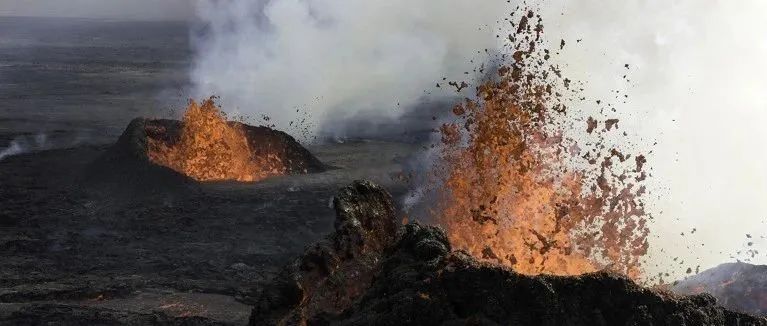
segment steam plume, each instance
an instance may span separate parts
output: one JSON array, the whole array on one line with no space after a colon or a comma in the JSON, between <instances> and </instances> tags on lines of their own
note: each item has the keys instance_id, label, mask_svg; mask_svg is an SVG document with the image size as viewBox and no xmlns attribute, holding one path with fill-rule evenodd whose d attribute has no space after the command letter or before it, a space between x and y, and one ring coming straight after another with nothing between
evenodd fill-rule
<instances>
[{"instance_id":1,"label":"steam plume","mask_svg":"<svg viewBox=\"0 0 767 326\"><path fill-rule=\"evenodd\" d=\"M0 161L8 157L34 151L38 151L48 149L50 144L48 143L46 134L41 133L34 136L19 136L13 139L6 148L0 150Z\"/></svg>"},{"instance_id":2,"label":"steam plume","mask_svg":"<svg viewBox=\"0 0 767 326\"><path fill-rule=\"evenodd\" d=\"M427 90L431 91L443 77L460 78L475 65L470 62L479 51L496 48L495 23L504 13L505 1L424 0L420 1L404 0L370 1L332 0L309 1L293 0L226 1L200 0L196 11L205 27L196 40L198 55L192 75L196 97L200 98L214 94L220 96L224 109L243 115L267 114L282 128L295 116L295 107L307 107L315 120L320 124L333 120L338 121L356 114L374 112L380 116L397 116L405 108L415 105ZM339 125L323 124L324 128L334 129Z\"/></svg>"},{"instance_id":3,"label":"steam plume","mask_svg":"<svg viewBox=\"0 0 767 326\"><path fill-rule=\"evenodd\" d=\"M562 70L570 78L587 82L585 95L593 100L600 99L617 103L621 129L634 134L636 143L653 151L647 156L654 173L650 179L653 193L657 198L652 208L656 217L652 230L651 256L658 267L654 271L671 271L673 280L699 265L702 270L725 261L750 258L753 263L766 263L764 235L767 203L763 198L767 190L767 175L765 171L767 134L767 76L767 23L760 14L767 11L767 2L756 0L732 1L691 0L669 1L552 1L539 1L544 13L548 38L552 40L564 39L568 42L560 58L566 66ZM616 98L615 89L629 95L626 105ZM760 252L752 258L746 253Z\"/></svg>"}]
</instances>

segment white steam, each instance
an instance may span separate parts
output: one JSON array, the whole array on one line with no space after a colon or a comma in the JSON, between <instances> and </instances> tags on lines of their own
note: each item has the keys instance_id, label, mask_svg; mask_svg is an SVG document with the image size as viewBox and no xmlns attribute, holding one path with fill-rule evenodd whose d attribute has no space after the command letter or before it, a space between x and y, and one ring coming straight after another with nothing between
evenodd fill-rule
<instances>
[{"instance_id":1,"label":"white steam","mask_svg":"<svg viewBox=\"0 0 767 326\"><path fill-rule=\"evenodd\" d=\"M629 93L627 104L618 106L621 130L636 134L636 141L653 152L648 158L654 172L650 180L656 197L651 208L656 218L652 226L650 272L670 271L675 276L685 275L688 267L705 269L727 261L750 258L752 263L767 263L767 244L762 237L767 235L767 168L767 25L767 2L760 0L726 1L705 0L647 1L552 0L542 1L547 37L556 41L563 37L568 43L561 59L567 66L563 71L570 78L587 82L587 94L590 98L621 103L611 89ZM627 74L628 83L621 78Z\"/></svg>"},{"instance_id":2,"label":"white steam","mask_svg":"<svg viewBox=\"0 0 767 326\"><path fill-rule=\"evenodd\" d=\"M464 73L476 66L469 61L480 56L477 52L496 48L496 21L506 13L506 1L424 0L397 0L375 1L333 0L304 1L300 0L259 1L241 0L229 1L199 0L197 4L197 13L207 29L195 43L198 53L192 75L195 97L220 96L224 109L237 114L253 116L264 113L273 118L278 127L285 127L295 116L296 107L307 108L316 122L326 128L334 128L328 121L338 121L356 114L374 112L378 115L395 116L405 109L418 103L425 91L433 91L442 78L467 79Z\"/></svg>"},{"instance_id":3,"label":"white steam","mask_svg":"<svg viewBox=\"0 0 767 326\"><path fill-rule=\"evenodd\" d=\"M6 148L0 149L0 161L1 161L8 157L21 154L49 149L50 147L46 134L41 133L33 136L18 136L11 141Z\"/></svg>"},{"instance_id":4,"label":"white steam","mask_svg":"<svg viewBox=\"0 0 767 326\"><path fill-rule=\"evenodd\" d=\"M0 147L0 162L12 156L20 155L30 153L69 148L85 145L99 144L93 130L80 130L72 133L55 133L49 134L41 132L36 134L27 134L15 136L5 147Z\"/></svg>"}]
</instances>

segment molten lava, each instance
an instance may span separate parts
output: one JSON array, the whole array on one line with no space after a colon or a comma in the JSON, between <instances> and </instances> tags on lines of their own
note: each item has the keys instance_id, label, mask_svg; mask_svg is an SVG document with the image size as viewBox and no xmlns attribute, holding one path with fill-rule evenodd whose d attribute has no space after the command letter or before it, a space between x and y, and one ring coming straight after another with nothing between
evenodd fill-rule
<instances>
[{"instance_id":1,"label":"molten lava","mask_svg":"<svg viewBox=\"0 0 767 326\"><path fill-rule=\"evenodd\" d=\"M191 100L184 115L179 138L170 140L157 137L147 137L148 158L154 163L168 167L199 181L233 180L242 181L258 181L271 176L286 174L286 168L279 156L272 154L255 155L243 124L227 121L225 116L216 106L212 98L199 103ZM148 130L146 134L165 135L171 133L167 130ZM155 128L166 128L159 126Z\"/></svg>"},{"instance_id":2,"label":"molten lava","mask_svg":"<svg viewBox=\"0 0 767 326\"><path fill-rule=\"evenodd\" d=\"M435 174L441 204L433 212L434 218L444 225L453 244L480 259L507 265L524 274L576 275L601 269L610 269L636 278L640 273L640 259L648 249L646 219L641 198L645 190L638 184L646 177L642 171L643 156L635 157L636 165L629 167L630 157L613 148L608 149L598 140L582 144L564 135L575 130L586 131L586 127L575 129L554 83L550 79L560 82L558 68L546 63L551 53L541 47L542 26L528 23L534 16L530 11L515 26L517 33L508 36L515 44L512 49L514 62L501 67L497 77L477 87L476 100L469 99L453 108L457 121L442 126L441 159ZM615 132L617 120L609 119L600 133ZM592 135L598 121L590 119L587 133L580 140ZM568 88L569 79L562 83Z\"/></svg>"}]
</instances>

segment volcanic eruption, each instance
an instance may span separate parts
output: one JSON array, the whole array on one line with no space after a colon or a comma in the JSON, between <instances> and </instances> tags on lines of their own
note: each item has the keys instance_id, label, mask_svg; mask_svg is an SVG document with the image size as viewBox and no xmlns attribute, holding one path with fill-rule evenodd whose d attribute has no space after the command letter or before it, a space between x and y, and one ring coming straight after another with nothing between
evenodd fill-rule
<instances>
[{"instance_id":1,"label":"volcanic eruption","mask_svg":"<svg viewBox=\"0 0 767 326\"><path fill-rule=\"evenodd\" d=\"M558 325L767 325L767 268L737 263L698 273L735 246L756 262L764 262L764 221L754 222L763 205L744 207L766 192L767 176L749 131L764 123L734 108L764 106L754 67L730 60L733 53L749 56L722 36L752 35L741 40L752 43L761 29L737 28L742 18L718 4L667 3L610 5L597 1L539 4L547 26L526 1L398 0L376 1L178 0L196 8L197 16L189 22L134 22L3 16L0 3L0 86L1 90L0 154L0 325ZM152 108L176 101L174 94L190 94L178 115L166 117ZM673 159L693 145L702 147L687 161ZM722 120L716 125L695 125L698 118ZM718 172L708 162L727 161ZM677 271L689 278L671 284ZM734 12L750 6L727 4Z\"/></svg>"},{"instance_id":2,"label":"volcanic eruption","mask_svg":"<svg viewBox=\"0 0 767 326\"><path fill-rule=\"evenodd\" d=\"M227 121L226 116L216 105L213 97L198 103L191 100L180 123L163 120L149 121L146 126L147 140L147 155L153 163L171 168L198 181L210 181L231 180L251 182L279 175L314 172L321 170L322 165L290 137L264 127L253 127L237 122Z\"/></svg>"},{"instance_id":3,"label":"volcanic eruption","mask_svg":"<svg viewBox=\"0 0 767 326\"><path fill-rule=\"evenodd\" d=\"M215 98L211 97L199 103L191 99L182 120L136 118L131 122L115 145L94 163L87 173L90 180L103 184L117 183L121 187L138 187L143 190L147 184L154 184L163 188L184 183L197 182L225 181L255 182L274 176L320 172L327 167L291 136L286 133L263 126L252 126L238 121L228 121L226 116L215 103Z\"/></svg>"},{"instance_id":4,"label":"volcanic eruption","mask_svg":"<svg viewBox=\"0 0 767 326\"><path fill-rule=\"evenodd\" d=\"M502 56L497 75L476 87L476 96L456 105L452 110L455 119L441 126L440 160L435 164L431 178L439 202L431 210L433 219L445 227L453 245L482 260L506 265L521 273L532 274L576 275L603 269L610 269L635 278L640 275L640 259L648 251L646 216L642 199L645 189L641 184L647 175L643 170L644 156L625 154L617 147L610 147L604 141L605 135L618 133L617 119L578 121L576 114L567 104L568 96L579 93L567 78L562 77L559 67L549 61L556 52L545 48L541 18L529 10L511 24L516 32L508 35L508 54Z\"/></svg>"}]
</instances>

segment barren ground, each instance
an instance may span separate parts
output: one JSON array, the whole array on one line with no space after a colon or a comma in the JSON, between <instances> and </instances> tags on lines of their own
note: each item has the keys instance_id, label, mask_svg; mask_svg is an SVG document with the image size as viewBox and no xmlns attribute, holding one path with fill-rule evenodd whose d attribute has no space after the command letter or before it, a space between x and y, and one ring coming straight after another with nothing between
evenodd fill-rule
<instances>
[{"instance_id":1,"label":"barren ground","mask_svg":"<svg viewBox=\"0 0 767 326\"><path fill-rule=\"evenodd\" d=\"M337 189L360 177L373 180L401 196L405 189L395 178L406 158L419 149L418 145L393 142L363 141L310 146L310 150L324 162L337 168L314 175L281 177L254 184L223 182L202 185L202 192L192 197L156 200L136 197L95 196L83 191L88 186L80 181L83 170L115 140L130 119L136 116L155 114L184 101L184 93L169 91L184 88L190 53L185 26L179 23L135 23L0 17L0 108L0 151L15 141L25 143L31 152L0 159L0 304L0 317L32 304L57 303L73 306L93 306L140 313L160 311L172 316L202 316L229 323L245 324L252 295L280 266L332 229L334 214L329 205Z\"/></svg>"}]
</instances>

